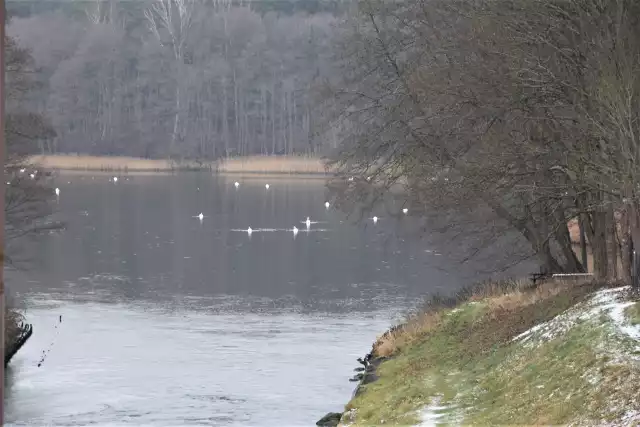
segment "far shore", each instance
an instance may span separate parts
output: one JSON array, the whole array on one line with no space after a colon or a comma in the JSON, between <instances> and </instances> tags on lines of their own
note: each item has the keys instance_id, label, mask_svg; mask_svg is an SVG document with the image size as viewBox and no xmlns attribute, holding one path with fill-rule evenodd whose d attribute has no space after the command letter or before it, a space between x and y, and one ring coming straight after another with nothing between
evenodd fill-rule
<instances>
[{"instance_id":1,"label":"far shore","mask_svg":"<svg viewBox=\"0 0 640 427\"><path fill-rule=\"evenodd\" d=\"M179 162L161 159L150 159L120 156L57 155L39 155L31 157L30 163L49 170L69 173L98 172L139 173L173 172L186 170L193 171L209 171L227 174L259 175L295 175L326 176L328 172L322 160L316 157L308 156L256 156L228 158L217 161L205 161L199 162L190 160Z\"/></svg>"},{"instance_id":2,"label":"far shore","mask_svg":"<svg viewBox=\"0 0 640 427\"><path fill-rule=\"evenodd\" d=\"M255 174L308 175L319 175L324 176L329 173L325 164L320 158L312 156L301 155L283 156L262 156L235 157L223 159L217 164L217 171L223 173Z\"/></svg>"},{"instance_id":3,"label":"far shore","mask_svg":"<svg viewBox=\"0 0 640 427\"><path fill-rule=\"evenodd\" d=\"M185 162L179 164L169 160L157 159L149 159L120 156L99 156L77 155L41 155L31 157L29 162L45 169L59 171L71 171L80 172L84 171L99 172L167 172L179 170L210 170L214 167L214 163L207 163Z\"/></svg>"}]
</instances>

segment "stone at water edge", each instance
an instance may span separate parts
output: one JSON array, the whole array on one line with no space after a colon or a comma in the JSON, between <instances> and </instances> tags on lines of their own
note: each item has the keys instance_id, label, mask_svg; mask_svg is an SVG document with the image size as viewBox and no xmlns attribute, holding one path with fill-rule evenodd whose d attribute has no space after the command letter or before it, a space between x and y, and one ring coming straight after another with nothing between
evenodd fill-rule
<instances>
[{"instance_id":1,"label":"stone at water edge","mask_svg":"<svg viewBox=\"0 0 640 427\"><path fill-rule=\"evenodd\" d=\"M319 420L316 424L317 426L326 427L337 427L340 422L342 415L342 413L338 413L330 412Z\"/></svg>"}]
</instances>

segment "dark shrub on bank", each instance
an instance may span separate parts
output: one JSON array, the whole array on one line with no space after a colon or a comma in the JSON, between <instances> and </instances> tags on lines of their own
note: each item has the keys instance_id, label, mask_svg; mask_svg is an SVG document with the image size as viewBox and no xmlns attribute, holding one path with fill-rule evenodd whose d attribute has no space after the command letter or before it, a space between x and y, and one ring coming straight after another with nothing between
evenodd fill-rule
<instances>
[{"instance_id":1,"label":"dark shrub on bank","mask_svg":"<svg viewBox=\"0 0 640 427\"><path fill-rule=\"evenodd\" d=\"M21 312L16 309L11 307L7 307L5 311L5 343L7 344L15 342L19 337L22 334L24 321L24 316Z\"/></svg>"}]
</instances>

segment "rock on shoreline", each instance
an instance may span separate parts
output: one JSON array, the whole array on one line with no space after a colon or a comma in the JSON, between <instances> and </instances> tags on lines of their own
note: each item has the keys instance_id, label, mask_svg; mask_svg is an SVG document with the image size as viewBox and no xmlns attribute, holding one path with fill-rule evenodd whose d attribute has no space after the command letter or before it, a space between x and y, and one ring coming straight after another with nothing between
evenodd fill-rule
<instances>
[{"instance_id":1,"label":"rock on shoreline","mask_svg":"<svg viewBox=\"0 0 640 427\"><path fill-rule=\"evenodd\" d=\"M357 360L363 367L356 368L355 371L358 372L350 381L358 383L353 392L352 399L357 396L363 391L362 386L369 384L379 379L376 372L379 365L390 358L388 357L380 357L374 358L375 347L378 340L372 345L372 350L362 358L358 358ZM316 425L322 427L338 427L345 413L340 413L330 412L316 422ZM388 330L383 336L383 337L391 333L397 328L397 326Z\"/></svg>"}]
</instances>

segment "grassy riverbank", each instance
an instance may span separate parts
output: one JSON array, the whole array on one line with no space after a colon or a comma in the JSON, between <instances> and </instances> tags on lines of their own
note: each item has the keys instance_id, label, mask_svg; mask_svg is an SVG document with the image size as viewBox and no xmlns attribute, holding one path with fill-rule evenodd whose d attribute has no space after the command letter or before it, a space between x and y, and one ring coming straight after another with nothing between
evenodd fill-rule
<instances>
[{"instance_id":1,"label":"grassy riverbank","mask_svg":"<svg viewBox=\"0 0 640 427\"><path fill-rule=\"evenodd\" d=\"M421 312L393 331L382 336L374 345L373 357L385 359L376 369L377 380L362 387L362 391L347 406L340 424L361 426L382 425L431 425L455 423L465 425L498 425L581 424L640 425L640 357L640 305L626 288L605 289L593 283L546 283L534 289L526 283L504 282L466 289L453 299L435 299Z\"/></svg>"}]
</instances>

